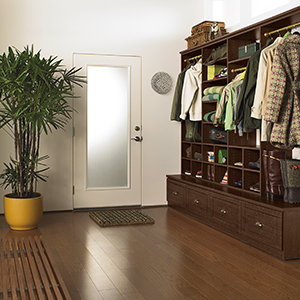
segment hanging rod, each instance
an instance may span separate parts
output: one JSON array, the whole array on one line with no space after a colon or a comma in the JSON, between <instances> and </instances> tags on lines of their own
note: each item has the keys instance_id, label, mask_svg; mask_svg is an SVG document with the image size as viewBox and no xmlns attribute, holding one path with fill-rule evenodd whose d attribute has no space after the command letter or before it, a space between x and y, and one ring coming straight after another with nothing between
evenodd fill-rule
<instances>
[{"instance_id":1,"label":"hanging rod","mask_svg":"<svg viewBox=\"0 0 300 300\"><path fill-rule=\"evenodd\" d=\"M270 35L274 33L278 33L280 31L287 30L289 29L300 25L300 21L299 23L295 23L295 24L284 27L270 32L264 34L264 36L266 36Z\"/></svg>"},{"instance_id":2,"label":"hanging rod","mask_svg":"<svg viewBox=\"0 0 300 300\"><path fill-rule=\"evenodd\" d=\"M240 67L242 68L232 69L231 72L234 73L232 72L237 72L246 70L247 67Z\"/></svg>"},{"instance_id":3,"label":"hanging rod","mask_svg":"<svg viewBox=\"0 0 300 300\"><path fill-rule=\"evenodd\" d=\"M185 59L184 62L190 61L194 59L201 58L202 56L203 55L199 55L188 59Z\"/></svg>"}]
</instances>

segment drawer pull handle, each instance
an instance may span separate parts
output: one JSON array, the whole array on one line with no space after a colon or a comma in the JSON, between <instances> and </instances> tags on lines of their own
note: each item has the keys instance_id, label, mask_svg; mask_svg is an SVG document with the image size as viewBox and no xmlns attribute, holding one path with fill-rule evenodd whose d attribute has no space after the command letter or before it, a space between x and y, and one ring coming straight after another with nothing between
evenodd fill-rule
<instances>
[{"instance_id":1,"label":"drawer pull handle","mask_svg":"<svg viewBox=\"0 0 300 300\"><path fill-rule=\"evenodd\" d=\"M258 221L254 224L259 227L263 227L265 225L261 222Z\"/></svg>"},{"instance_id":2,"label":"drawer pull handle","mask_svg":"<svg viewBox=\"0 0 300 300\"><path fill-rule=\"evenodd\" d=\"M228 213L225 209L221 209L221 213L226 214Z\"/></svg>"},{"instance_id":3,"label":"drawer pull handle","mask_svg":"<svg viewBox=\"0 0 300 300\"><path fill-rule=\"evenodd\" d=\"M173 194L176 195L179 193L175 191L174 192L173 190Z\"/></svg>"},{"instance_id":4,"label":"drawer pull handle","mask_svg":"<svg viewBox=\"0 0 300 300\"><path fill-rule=\"evenodd\" d=\"M194 203L199 204L199 200L195 199L194 202Z\"/></svg>"}]
</instances>

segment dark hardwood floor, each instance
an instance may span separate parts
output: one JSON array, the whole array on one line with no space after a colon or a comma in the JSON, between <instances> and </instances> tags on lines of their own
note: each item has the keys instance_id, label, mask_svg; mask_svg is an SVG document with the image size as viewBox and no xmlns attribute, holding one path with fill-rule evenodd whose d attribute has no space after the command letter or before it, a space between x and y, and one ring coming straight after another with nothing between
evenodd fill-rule
<instances>
[{"instance_id":1,"label":"dark hardwood floor","mask_svg":"<svg viewBox=\"0 0 300 300\"><path fill-rule=\"evenodd\" d=\"M187 217L168 207L146 208L142 211L155 219L155 225L142 225L101 228L94 221L89 218L88 212L65 212L45 213L38 229L21 232L9 230L2 214L0 218L0 236L8 238L13 237L35 235L42 235L47 243L47 247L51 252L57 266L73 299L100 300L100 299L111 300L123 299L130 300L142 299L153 300L201 299L224 300L228 299L239 300L244 299L269 300L300 299L300 260L282 261L219 232Z\"/></svg>"}]
</instances>

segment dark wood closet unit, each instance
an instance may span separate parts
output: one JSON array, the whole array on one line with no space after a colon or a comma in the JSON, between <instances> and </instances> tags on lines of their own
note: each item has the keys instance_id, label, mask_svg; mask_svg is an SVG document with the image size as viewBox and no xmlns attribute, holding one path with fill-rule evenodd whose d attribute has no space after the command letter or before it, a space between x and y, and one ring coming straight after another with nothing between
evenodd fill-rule
<instances>
[{"instance_id":1,"label":"dark wood closet unit","mask_svg":"<svg viewBox=\"0 0 300 300\"><path fill-rule=\"evenodd\" d=\"M249 168L249 162L255 162L262 157L262 150L279 150L268 143L259 141L256 131L246 134L241 137L233 131L228 131L227 144L214 144L209 138L209 131L213 126L212 122L201 121L201 142L185 142L185 122L182 122L181 163L181 174L175 175L167 175L167 200L169 206L203 223L264 251L283 260L300 258L300 204L290 204L281 199L272 200L265 197L264 173L262 162L259 170ZM203 62L208 58L212 50L220 45L227 43L227 57L219 60L214 64L227 66L227 77L213 80L207 80L207 67L202 65L202 91L208 87L225 85L233 80L237 74L234 70L246 67L249 57L238 59L238 47L257 42L260 48L266 45L269 36L265 34L282 28L300 22L300 6L288 11L195 47L181 52L182 71L186 65L188 60L201 54ZM202 102L202 115L216 109L216 101ZM218 163L217 154L220 149L227 149L227 160L225 164ZM208 180L207 165L214 166L214 181ZM209 162L207 158L207 151L214 152L215 161ZM224 185L220 183L226 171L228 172L228 184ZM260 192L255 192L249 188L257 183L260 183ZM194 158L195 152L203 154L201 160ZM233 183L242 179L242 187L236 187ZM292 154L291 150L286 150L287 158L291 158ZM202 178L194 177L202 169ZM190 147L192 155L187 156L186 150ZM236 166L235 162L242 162L242 166ZM190 171L191 175L185 175L186 170ZM276 39L278 33L271 35ZM283 37L285 31L279 31Z\"/></svg>"}]
</instances>

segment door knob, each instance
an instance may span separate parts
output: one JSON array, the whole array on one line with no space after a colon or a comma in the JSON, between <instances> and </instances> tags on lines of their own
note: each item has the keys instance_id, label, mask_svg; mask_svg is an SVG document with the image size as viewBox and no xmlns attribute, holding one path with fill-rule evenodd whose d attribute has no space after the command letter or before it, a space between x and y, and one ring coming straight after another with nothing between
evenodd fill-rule
<instances>
[{"instance_id":1,"label":"door knob","mask_svg":"<svg viewBox=\"0 0 300 300\"><path fill-rule=\"evenodd\" d=\"M133 140L137 142L141 142L143 139L143 138L139 136L134 136L136 137L132 137L131 140Z\"/></svg>"}]
</instances>

